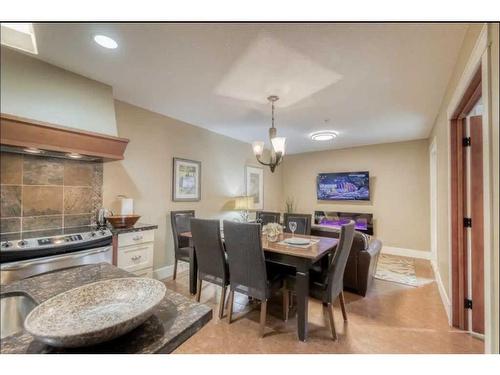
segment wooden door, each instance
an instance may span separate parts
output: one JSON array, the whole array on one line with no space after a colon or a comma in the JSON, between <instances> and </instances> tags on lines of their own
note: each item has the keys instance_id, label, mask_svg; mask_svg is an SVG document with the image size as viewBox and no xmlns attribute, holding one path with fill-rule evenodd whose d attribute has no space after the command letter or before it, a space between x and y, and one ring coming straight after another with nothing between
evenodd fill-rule
<instances>
[{"instance_id":1,"label":"wooden door","mask_svg":"<svg viewBox=\"0 0 500 375\"><path fill-rule=\"evenodd\" d=\"M484 227L483 204L483 160L482 156L483 152L482 139L482 116L473 116L469 118L471 146L470 147L470 201L472 225L470 233L471 237L471 288L472 310L472 325L471 330L474 332L484 334Z\"/></svg>"},{"instance_id":2,"label":"wooden door","mask_svg":"<svg viewBox=\"0 0 500 375\"><path fill-rule=\"evenodd\" d=\"M466 170L467 166L463 143L463 139L466 133L466 118L451 121L450 135L451 159L451 216L452 284L452 322L453 326L463 330L468 330L467 310L465 309L464 302L467 297L468 274L467 273L467 230L464 225L464 219L466 215Z\"/></svg>"}]
</instances>

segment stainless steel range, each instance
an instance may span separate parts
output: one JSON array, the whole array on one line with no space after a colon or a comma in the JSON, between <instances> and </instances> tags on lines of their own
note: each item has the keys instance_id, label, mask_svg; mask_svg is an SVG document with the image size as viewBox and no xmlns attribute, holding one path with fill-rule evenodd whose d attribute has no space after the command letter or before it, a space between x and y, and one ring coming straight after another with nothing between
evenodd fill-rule
<instances>
[{"instance_id":1,"label":"stainless steel range","mask_svg":"<svg viewBox=\"0 0 500 375\"><path fill-rule=\"evenodd\" d=\"M82 265L105 262L112 263L112 233L106 228L89 227L65 229L65 233L47 237L27 238L17 238L3 239L0 245L0 284L6 284L16 280L22 279L49 272Z\"/></svg>"}]
</instances>

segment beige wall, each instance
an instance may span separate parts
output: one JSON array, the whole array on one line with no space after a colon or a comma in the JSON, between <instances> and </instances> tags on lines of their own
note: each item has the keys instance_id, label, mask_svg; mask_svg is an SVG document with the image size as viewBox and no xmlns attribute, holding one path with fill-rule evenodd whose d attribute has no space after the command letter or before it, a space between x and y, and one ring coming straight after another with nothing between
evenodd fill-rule
<instances>
[{"instance_id":1,"label":"beige wall","mask_svg":"<svg viewBox=\"0 0 500 375\"><path fill-rule=\"evenodd\" d=\"M440 275L448 297L451 297L449 293L450 289L450 280L449 269L450 265L449 240L448 234L449 230L448 220L449 216L448 176L449 170L449 162L448 158L449 150L447 127L448 127L447 110L454 92L457 86L473 48L482 28L482 24L472 24L465 35L459 56L442 102L439 113L429 139L429 143L436 139L438 165L437 166L438 183L437 196L437 209L438 215L437 222L438 226L437 235L437 262Z\"/></svg>"},{"instance_id":2,"label":"beige wall","mask_svg":"<svg viewBox=\"0 0 500 375\"><path fill-rule=\"evenodd\" d=\"M396 247L416 250L429 251L429 161L427 139L416 141L392 143L338 150L307 153L287 156L283 173L284 197L293 197L297 203L297 212L312 213L316 210L324 210L374 213L374 235L382 240L385 246ZM322 202L316 200L316 175L321 172L370 171L371 202Z\"/></svg>"},{"instance_id":3,"label":"beige wall","mask_svg":"<svg viewBox=\"0 0 500 375\"><path fill-rule=\"evenodd\" d=\"M244 194L244 166L256 164L250 145L171 118L142 109L123 102L115 101L116 119L119 136L131 139L125 153L125 160L104 164L103 202L106 207L113 207L116 195L123 194L134 198L135 211L142 216L141 222L158 224L155 240L155 254L154 269L173 264L174 254L169 212L173 210L195 209L197 216L208 218L230 218L239 217L237 213L231 211L231 198ZM200 202L171 202L172 170L172 157L179 157L201 161L202 165L202 198ZM264 183L264 201L265 209L274 210L282 209L282 188L281 167L273 174L265 168Z\"/></svg>"},{"instance_id":4,"label":"beige wall","mask_svg":"<svg viewBox=\"0 0 500 375\"><path fill-rule=\"evenodd\" d=\"M102 83L89 79L2 46L1 51L1 112L60 125L112 135L117 135L116 128L112 88Z\"/></svg>"}]
</instances>

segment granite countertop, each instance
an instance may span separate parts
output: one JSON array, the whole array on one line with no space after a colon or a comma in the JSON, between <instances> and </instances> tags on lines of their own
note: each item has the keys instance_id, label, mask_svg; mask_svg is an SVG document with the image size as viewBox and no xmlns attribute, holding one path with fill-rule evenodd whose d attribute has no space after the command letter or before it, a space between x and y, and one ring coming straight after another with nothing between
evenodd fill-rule
<instances>
[{"instance_id":1,"label":"granite countertop","mask_svg":"<svg viewBox=\"0 0 500 375\"><path fill-rule=\"evenodd\" d=\"M113 234L116 235L124 233L133 232L143 231L157 229L158 225L142 223L136 223L133 227L125 228L114 228L110 226L108 226L108 227Z\"/></svg>"},{"instance_id":2,"label":"granite countertop","mask_svg":"<svg viewBox=\"0 0 500 375\"><path fill-rule=\"evenodd\" d=\"M186 297L167 289L166 296L157 308L154 314L142 325L125 335L111 341L90 347L71 349L65 349L55 348L34 340L32 336L25 331L5 338L0 341L0 353L122 353L129 354L170 353L210 321L212 317L212 310L205 305L197 303ZM101 264L89 265L64 270L14 282L10 284L1 286L1 294L12 293L16 294L21 293L27 294L38 304L56 295L79 286L101 280L135 276L125 271L106 263Z\"/></svg>"}]
</instances>

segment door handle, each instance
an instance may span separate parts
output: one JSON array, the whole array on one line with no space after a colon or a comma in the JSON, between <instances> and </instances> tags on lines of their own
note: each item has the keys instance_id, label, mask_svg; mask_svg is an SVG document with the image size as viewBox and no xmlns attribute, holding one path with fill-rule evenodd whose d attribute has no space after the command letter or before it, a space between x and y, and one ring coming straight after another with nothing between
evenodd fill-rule
<instances>
[{"instance_id":1,"label":"door handle","mask_svg":"<svg viewBox=\"0 0 500 375\"><path fill-rule=\"evenodd\" d=\"M104 248L92 249L83 253L71 254L73 255L57 256L59 255L43 258L38 260L22 261L16 262L9 264L2 265L1 268L3 270L17 270L32 266L43 264L50 263L54 261L60 261L70 259L76 259L105 252L109 251L111 247L106 247Z\"/></svg>"}]
</instances>

